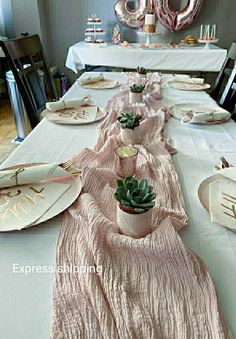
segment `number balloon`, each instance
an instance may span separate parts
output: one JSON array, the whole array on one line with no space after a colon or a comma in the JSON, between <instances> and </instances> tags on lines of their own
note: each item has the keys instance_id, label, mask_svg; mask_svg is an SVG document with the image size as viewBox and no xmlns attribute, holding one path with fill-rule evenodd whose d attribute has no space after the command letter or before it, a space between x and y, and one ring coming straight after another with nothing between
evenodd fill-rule
<instances>
[{"instance_id":1,"label":"number balloon","mask_svg":"<svg viewBox=\"0 0 236 339\"><path fill-rule=\"evenodd\" d=\"M115 13L117 17L118 20L123 24L129 27L136 28L140 27L143 25L144 21L145 14L146 14L151 11L152 7L152 3L151 0L121 0L117 1L114 7Z\"/></svg>"},{"instance_id":2,"label":"number balloon","mask_svg":"<svg viewBox=\"0 0 236 339\"><path fill-rule=\"evenodd\" d=\"M178 11L176 11L172 10L169 6L169 0L152 0L153 2L153 6L155 9L156 14L161 24L171 31L177 31L183 28L185 28L189 26L195 19L200 11L203 0L188 0L187 5L182 9Z\"/></svg>"}]
</instances>

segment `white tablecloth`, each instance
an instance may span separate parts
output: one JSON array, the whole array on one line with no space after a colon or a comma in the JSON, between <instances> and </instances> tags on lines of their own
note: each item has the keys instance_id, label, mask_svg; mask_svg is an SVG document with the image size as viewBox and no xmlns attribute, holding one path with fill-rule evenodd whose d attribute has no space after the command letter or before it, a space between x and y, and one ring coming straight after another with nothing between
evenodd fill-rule
<instances>
[{"instance_id":1,"label":"white tablecloth","mask_svg":"<svg viewBox=\"0 0 236 339\"><path fill-rule=\"evenodd\" d=\"M172 117L166 125L166 130L178 152L173 158L174 163L179 176L186 204L186 208L189 219L189 225L180 234L186 245L192 248L205 262L209 268L217 291L220 306L231 329L236 337L236 324L235 320L236 308L236 295L235 291L236 271L236 234L219 225L211 223L208 214L202 207L197 196L197 190L200 183L203 179L212 174L212 166L218 162L220 156L224 155L232 163L236 164L236 124L232 121L223 124L208 126L189 126L183 125L177 120ZM14 339L45 339L49 337L52 315L51 303L52 299L53 274L34 273L26 276L22 273L13 273L12 267L14 263L25 265L54 265L56 244L61 221L61 217L59 216L43 224L20 232L0 234L0 337ZM7 160L4 165L11 165L26 162L36 162L63 161L78 153L85 147L91 147L96 143L98 124L83 126L56 125L44 119ZM169 77L165 77L163 85L164 102L169 105L180 102L198 102L215 104L205 92L183 92L168 88L167 81ZM100 91L92 90L90 92L98 105L104 105L110 97L114 94L115 90L108 90ZM73 98L89 92L75 84L66 95L67 98ZM107 77L125 82L124 75L116 73L105 73Z\"/></svg>"},{"instance_id":2,"label":"white tablecloth","mask_svg":"<svg viewBox=\"0 0 236 339\"><path fill-rule=\"evenodd\" d=\"M209 49L205 49L202 47L171 48L153 49L141 49L138 44L133 44L131 48L111 45L98 47L93 47L83 42L79 42L69 48L68 54L66 62L66 66L75 72L84 68L85 65L89 65L98 66L96 65L106 66L128 68L136 68L140 66L150 69L164 71L193 71L214 72L218 72L221 68L227 54L227 50L213 46Z\"/></svg>"}]
</instances>

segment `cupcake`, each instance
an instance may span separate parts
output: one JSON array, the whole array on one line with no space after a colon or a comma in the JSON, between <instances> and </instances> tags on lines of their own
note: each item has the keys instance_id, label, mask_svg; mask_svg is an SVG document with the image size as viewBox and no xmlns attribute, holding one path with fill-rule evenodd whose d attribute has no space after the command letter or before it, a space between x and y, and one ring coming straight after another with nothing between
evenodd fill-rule
<instances>
[{"instance_id":1,"label":"cupcake","mask_svg":"<svg viewBox=\"0 0 236 339\"><path fill-rule=\"evenodd\" d=\"M87 28L86 31L86 33L94 33L94 29L90 28Z\"/></svg>"},{"instance_id":2,"label":"cupcake","mask_svg":"<svg viewBox=\"0 0 236 339\"><path fill-rule=\"evenodd\" d=\"M86 44L87 43L91 43L92 42L92 38L90 36L86 38L85 39Z\"/></svg>"},{"instance_id":3,"label":"cupcake","mask_svg":"<svg viewBox=\"0 0 236 339\"><path fill-rule=\"evenodd\" d=\"M101 23L101 19L98 17L97 16L94 20L95 23Z\"/></svg>"}]
</instances>

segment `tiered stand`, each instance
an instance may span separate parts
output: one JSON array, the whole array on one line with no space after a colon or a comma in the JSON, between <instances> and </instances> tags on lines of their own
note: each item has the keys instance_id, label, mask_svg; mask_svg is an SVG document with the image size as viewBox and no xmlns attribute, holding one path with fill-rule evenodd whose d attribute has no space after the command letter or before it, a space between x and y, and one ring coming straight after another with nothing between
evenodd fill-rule
<instances>
[{"instance_id":1,"label":"tiered stand","mask_svg":"<svg viewBox=\"0 0 236 339\"><path fill-rule=\"evenodd\" d=\"M93 27L94 31L95 32L85 32L85 36L89 36L93 37L93 39L91 43L87 43L91 46L107 45L105 44L107 43L102 42L104 43L97 43L96 44L97 36L103 36L107 33L105 32L96 32L96 28L102 25L102 22L87 22L87 26L89 26Z\"/></svg>"}]
</instances>

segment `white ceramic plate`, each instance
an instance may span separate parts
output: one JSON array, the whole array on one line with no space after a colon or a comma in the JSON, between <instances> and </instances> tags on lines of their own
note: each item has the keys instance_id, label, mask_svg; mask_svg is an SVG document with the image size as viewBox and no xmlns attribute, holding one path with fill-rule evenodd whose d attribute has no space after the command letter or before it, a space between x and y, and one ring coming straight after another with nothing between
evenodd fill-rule
<instances>
[{"instance_id":1,"label":"white ceramic plate","mask_svg":"<svg viewBox=\"0 0 236 339\"><path fill-rule=\"evenodd\" d=\"M91 121L82 120L80 119L78 120L73 117L81 111L81 107L78 108L68 109L60 111L54 112L52 112L48 110L47 109L42 112L42 116L46 118L48 120L52 122L60 124L77 125L85 125L94 123L98 122L104 118L106 117L107 113L103 108L99 107L98 108L97 114L95 120ZM86 106L83 107L86 108Z\"/></svg>"},{"instance_id":2,"label":"white ceramic plate","mask_svg":"<svg viewBox=\"0 0 236 339\"><path fill-rule=\"evenodd\" d=\"M185 116L187 111L190 110L197 113L210 113L214 112L215 119L214 121L206 122L198 122L198 124L202 124L207 125L222 123L228 121L231 117L231 115L224 119L217 119L217 113L219 113L228 112L223 109L219 107L211 106L206 105L197 103L183 103L179 104L173 105L169 107L169 110L172 116L180 120Z\"/></svg>"},{"instance_id":3,"label":"white ceramic plate","mask_svg":"<svg viewBox=\"0 0 236 339\"><path fill-rule=\"evenodd\" d=\"M206 210L209 214L209 184L215 181L219 181L220 180L226 183L230 183L232 181L221 175L217 174L212 176L211 176L202 181L198 189L198 196L200 201L202 205ZM236 230L235 230L224 225L223 226L225 227L235 232L236 232Z\"/></svg>"},{"instance_id":4,"label":"white ceramic plate","mask_svg":"<svg viewBox=\"0 0 236 339\"><path fill-rule=\"evenodd\" d=\"M106 80L104 80L97 82L84 85L79 85L82 87L88 89L96 89L100 90L105 89L110 89L118 87L120 85L118 81L114 80L104 79Z\"/></svg>"},{"instance_id":5,"label":"white ceramic plate","mask_svg":"<svg viewBox=\"0 0 236 339\"><path fill-rule=\"evenodd\" d=\"M46 221L54 217L62 212L70 206L78 197L82 189L82 183L81 179L79 175L68 178L69 179L63 180L63 183L67 183L72 185L71 186L55 203L45 214L34 223L29 225L30 226L24 227L26 228L37 225ZM9 167L3 169L1 170L12 169L17 168L22 166L27 167L33 166L40 165L40 163L33 163L29 164L21 164ZM4 232L18 230L17 225L15 225L16 227L12 229L1 229L0 232ZM56 180L52 180L53 182L57 182ZM11 189L10 187L9 190Z\"/></svg>"},{"instance_id":6,"label":"white ceramic plate","mask_svg":"<svg viewBox=\"0 0 236 339\"><path fill-rule=\"evenodd\" d=\"M169 83L169 87L180 90L189 91L197 91L206 90L210 88L212 86L209 84L190 84L182 82L170 81Z\"/></svg>"}]
</instances>

